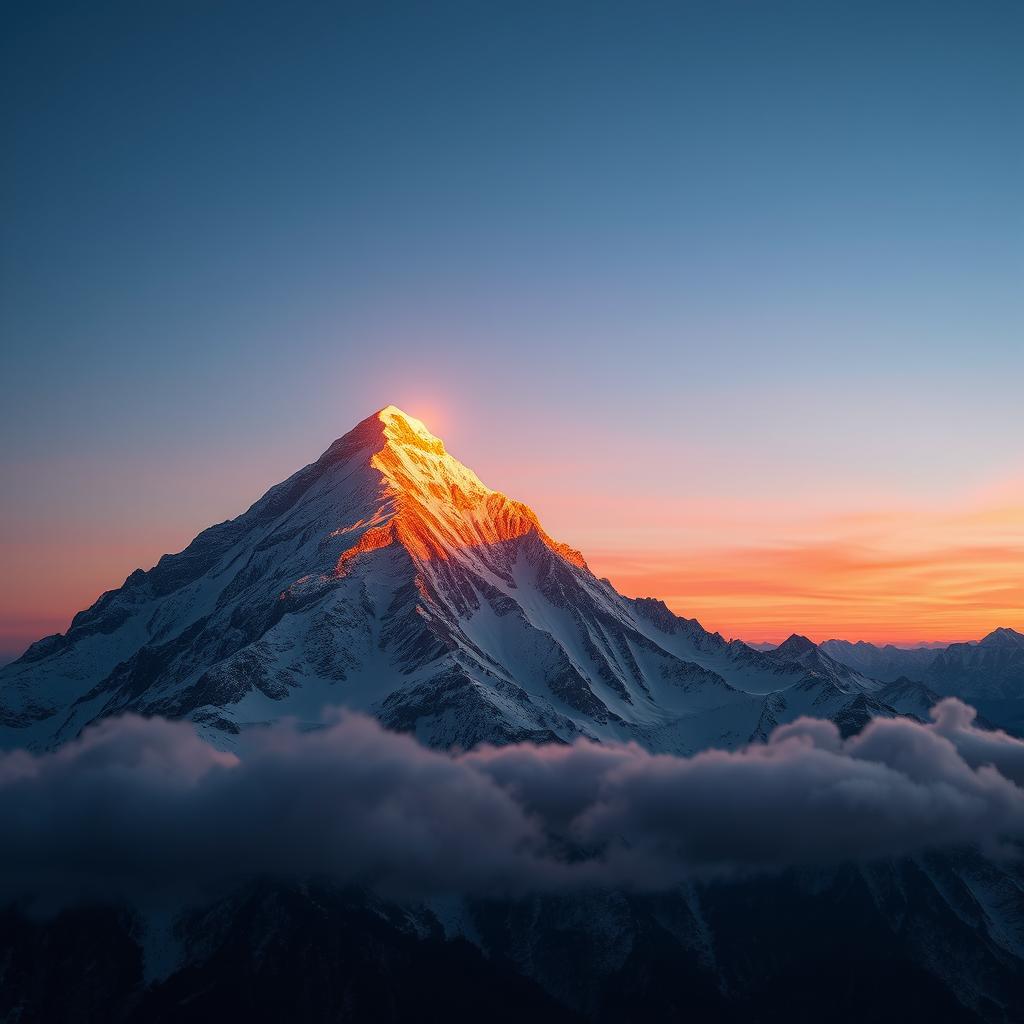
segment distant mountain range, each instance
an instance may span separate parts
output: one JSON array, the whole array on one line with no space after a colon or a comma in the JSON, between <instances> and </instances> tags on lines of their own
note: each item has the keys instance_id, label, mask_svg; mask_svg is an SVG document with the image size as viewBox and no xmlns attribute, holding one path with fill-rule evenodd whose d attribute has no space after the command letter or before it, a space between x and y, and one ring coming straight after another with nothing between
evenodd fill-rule
<instances>
[{"instance_id":1,"label":"distant mountain range","mask_svg":"<svg viewBox=\"0 0 1024 1024\"><path fill-rule=\"evenodd\" d=\"M590 571L582 554L549 537L529 507L487 487L418 421L391 406L367 418L237 518L203 531L183 552L165 556L75 617L67 633L42 639L0 673L0 747L57 748L99 719L129 711L189 720L212 745L232 749L245 732L288 716L311 728L333 704L358 708L436 748L530 741L633 741L653 751L680 754L745 745L802 715L832 719L848 737L877 716L925 719L941 694L956 694L979 704L989 719L1015 727L1024 688L1024 636L999 629L976 644L909 650L834 640L818 645L797 634L769 651L726 639L652 598L628 599ZM794 1021L1019 1021L1024 998L1024 872L1015 864L958 851L910 860L685 887L652 897L609 892L420 906L386 904L364 894L266 882L163 926L115 910L87 909L46 921L0 910L0 1020L398 1020L448 1015L448 1019Z\"/></svg>"},{"instance_id":2,"label":"distant mountain range","mask_svg":"<svg viewBox=\"0 0 1024 1024\"><path fill-rule=\"evenodd\" d=\"M892 645L879 646L863 641L852 643L846 640L832 639L821 643L821 649L840 662L879 679L890 681L903 677L922 680L925 669L934 659L937 650L923 647L903 648Z\"/></svg>"},{"instance_id":3,"label":"distant mountain range","mask_svg":"<svg viewBox=\"0 0 1024 1024\"><path fill-rule=\"evenodd\" d=\"M922 683L937 694L958 696L978 707L988 719L1018 734L1024 727L1024 634L1010 628L997 628L977 642L951 644L945 647L905 649L889 645L880 647L861 641L856 643L840 640L827 640L819 648L837 661L860 673L887 682L903 679Z\"/></svg>"}]
</instances>

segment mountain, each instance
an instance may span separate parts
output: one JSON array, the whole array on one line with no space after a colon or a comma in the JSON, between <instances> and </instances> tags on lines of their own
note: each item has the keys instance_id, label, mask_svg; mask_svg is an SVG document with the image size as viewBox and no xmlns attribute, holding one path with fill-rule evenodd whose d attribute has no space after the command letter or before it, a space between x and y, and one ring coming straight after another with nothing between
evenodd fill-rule
<instances>
[{"instance_id":1,"label":"mountain","mask_svg":"<svg viewBox=\"0 0 1024 1024\"><path fill-rule=\"evenodd\" d=\"M839 688L847 692L873 692L879 689L879 681L855 670L830 656L827 652L804 636L797 634L793 634L781 644L769 652L770 656L785 663L797 663L809 670L829 679Z\"/></svg>"},{"instance_id":2,"label":"mountain","mask_svg":"<svg viewBox=\"0 0 1024 1024\"><path fill-rule=\"evenodd\" d=\"M875 679L891 682L901 679L918 681L938 696L955 695L975 705L988 720L1016 734L1024 734L1024 635L1014 629L1002 627L996 629L977 642L951 644L945 647L904 649L888 645L880 647L860 641L827 640L819 648L836 661Z\"/></svg>"},{"instance_id":3,"label":"mountain","mask_svg":"<svg viewBox=\"0 0 1024 1024\"><path fill-rule=\"evenodd\" d=\"M1024 635L1014 629L1002 627L994 630L976 643L955 643L937 652L925 675L926 684L940 694L956 694L973 703L987 719L1015 735L1024 736Z\"/></svg>"},{"instance_id":4,"label":"mountain","mask_svg":"<svg viewBox=\"0 0 1024 1024\"><path fill-rule=\"evenodd\" d=\"M12 908L0 909L0 949L5 954L0 979L0 1020L36 1024L60 1021L137 1024L192 1024L227 1020L327 1022L342 1021L401 1024L414 1019L461 1022L479 1019L480 1006L487 1005L487 1019L508 1024L525 1019L571 1024L584 1020L509 965L494 962L466 940L449 941L433 916L322 887L311 890L264 883L186 915L176 924L173 944L180 949L182 965L166 974L155 964L147 924L118 908L92 907L71 909L51 921L32 920Z\"/></svg>"},{"instance_id":5,"label":"mountain","mask_svg":"<svg viewBox=\"0 0 1024 1024\"><path fill-rule=\"evenodd\" d=\"M1010 628L997 628L976 643L956 643L936 652L925 674L926 681L939 693L961 693L968 697L982 699L1003 699L1024 697L1024 635Z\"/></svg>"},{"instance_id":6,"label":"mountain","mask_svg":"<svg viewBox=\"0 0 1024 1024\"><path fill-rule=\"evenodd\" d=\"M863 641L852 642L838 639L830 639L820 644L820 648L832 658L865 675L888 683L902 677L923 681L928 668L934 660L939 651L929 648L901 648L890 644L879 646Z\"/></svg>"},{"instance_id":7,"label":"mountain","mask_svg":"<svg viewBox=\"0 0 1024 1024\"><path fill-rule=\"evenodd\" d=\"M457 920L447 908L396 906L320 883L299 886L261 882L182 916L172 927L109 908L78 908L47 921L11 910L0 911L0 1019L19 1022L78 1021L178 1024L199 1021L338 1021L479 1020L611 1024L615 1022L701 1021L710 1024L775 1024L826 1019L844 1024L898 1024L919 1019L955 1024L1013 1024L1021 1019L1020 934L1013 929L1011 913L1023 914L1020 871L1002 879L976 857L959 864L955 873L943 859L925 858L896 864L845 868L840 871L695 885L656 896L605 892L474 903L460 909Z\"/></svg>"},{"instance_id":8,"label":"mountain","mask_svg":"<svg viewBox=\"0 0 1024 1024\"><path fill-rule=\"evenodd\" d=\"M270 490L241 516L203 531L186 549L131 577L75 617L68 632L41 640L0 673L0 744L41 749L61 744L97 718L128 711L190 719L211 742L228 747L241 730L289 715L313 724L327 706L341 704L370 712L391 728L413 732L425 743L444 747L519 740L633 739L654 750L688 752L713 744L732 747L767 735L775 725L806 713L834 719L850 729L871 715L904 711L879 699L879 684L841 665L804 641L764 653L712 633L653 599L628 599L590 571L581 553L549 537L529 507L487 487L421 423L391 405L361 422L315 461Z\"/></svg>"}]
</instances>

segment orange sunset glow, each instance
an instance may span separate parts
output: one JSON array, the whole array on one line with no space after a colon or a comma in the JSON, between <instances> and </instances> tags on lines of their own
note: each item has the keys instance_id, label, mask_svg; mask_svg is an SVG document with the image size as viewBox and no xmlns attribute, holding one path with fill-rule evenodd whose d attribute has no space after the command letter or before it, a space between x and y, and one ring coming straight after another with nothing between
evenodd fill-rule
<instances>
[{"instance_id":1,"label":"orange sunset glow","mask_svg":"<svg viewBox=\"0 0 1024 1024\"><path fill-rule=\"evenodd\" d=\"M661 597L676 613L698 618L705 627L754 642L778 642L796 630L817 641L835 637L901 644L977 639L1000 625L1019 627L1024 619L1024 485L1015 480L995 483L945 509L920 503L892 502L891 507L845 511L820 502L813 508L777 500L748 504L717 498L651 501L626 489L581 497L568 460L559 474L544 460L524 461L512 450L513 459L472 457L491 486L516 488L528 506L493 493L488 500L505 502L516 521L509 526L511 534L541 523L544 540L576 561L582 556L595 574L608 577L624 595ZM2 644L10 657L43 635L65 630L73 614L121 583L134 568L152 566L164 552L182 549L196 531L188 523L119 529L106 525L80 523L71 555L52 544L53 526L40 520L31 539L0 545L14 587L4 596ZM214 511L201 513L194 526L231 510L240 511L261 488L254 469ZM154 489L154 506L173 507L171 491ZM363 537L358 549L392 540L370 532ZM339 570L356 551L341 556ZM485 487L474 477L467 488Z\"/></svg>"},{"instance_id":2,"label":"orange sunset glow","mask_svg":"<svg viewBox=\"0 0 1024 1024\"><path fill-rule=\"evenodd\" d=\"M628 595L659 595L678 613L698 617L705 627L756 642L779 642L796 629L817 642L834 637L898 644L976 639L1001 624L1016 626L1024 619L1024 500L1000 495L949 514L924 509L802 520L794 509L796 528L741 520L722 523L705 545L666 547L657 551L601 549L589 552L590 565Z\"/></svg>"}]
</instances>

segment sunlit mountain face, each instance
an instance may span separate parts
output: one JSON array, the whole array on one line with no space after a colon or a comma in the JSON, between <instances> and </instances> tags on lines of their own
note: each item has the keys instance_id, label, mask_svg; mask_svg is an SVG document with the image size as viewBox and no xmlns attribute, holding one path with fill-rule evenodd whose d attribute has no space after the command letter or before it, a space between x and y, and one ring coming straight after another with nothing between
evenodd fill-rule
<instances>
[{"instance_id":1,"label":"sunlit mountain face","mask_svg":"<svg viewBox=\"0 0 1024 1024\"><path fill-rule=\"evenodd\" d=\"M386 511L374 513L374 526L362 533L358 543L341 554L335 571L343 573L348 563L360 553L397 544L417 560L448 559L459 550L481 550L517 539L530 533L578 567L586 567L581 555L567 546L553 541L543 531L532 509L486 487L473 472L447 454L443 442L431 434L421 422L391 405L369 419L369 427L357 427L347 445L379 449L370 457L369 466L381 474ZM360 522L337 531L340 536L359 530L367 524Z\"/></svg>"}]
</instances>

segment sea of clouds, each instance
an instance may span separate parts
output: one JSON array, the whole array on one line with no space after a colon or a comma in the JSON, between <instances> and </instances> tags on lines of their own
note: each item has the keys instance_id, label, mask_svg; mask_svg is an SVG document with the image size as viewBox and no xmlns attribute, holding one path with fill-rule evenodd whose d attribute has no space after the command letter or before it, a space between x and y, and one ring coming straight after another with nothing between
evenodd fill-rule
<instances>
[{"instance_id":1,"label":"sea of clouds","mask_svg":"<svg viewBox=\"0 0 1024 1024\"><path fill-rule=\"evenodd\" d=\"M0 754L0 898L54 907L81 900L179 900L206 896L254 878L323 878L370 887L395 898L454 893L495 897L594 886L656 891L689 880L908 855L972 844L995 856L1013 856L1024 827L1024 741L976 727L974 710L953 698L936 705L929 725L905 719L875 719L860 734L844 740L828 721L803 719L777 729L768 741L733 752L710 750L688 757L652 754L635 745L517 745L452 754L425 748L409 736L390 733L368 717L344 712L320 730L304 731L288 723L249 733L239 754L218 751L201 740L188 723L128 716L102 721L54 752L36 755L21 750Z\"/></svg>"}]
</instances>

